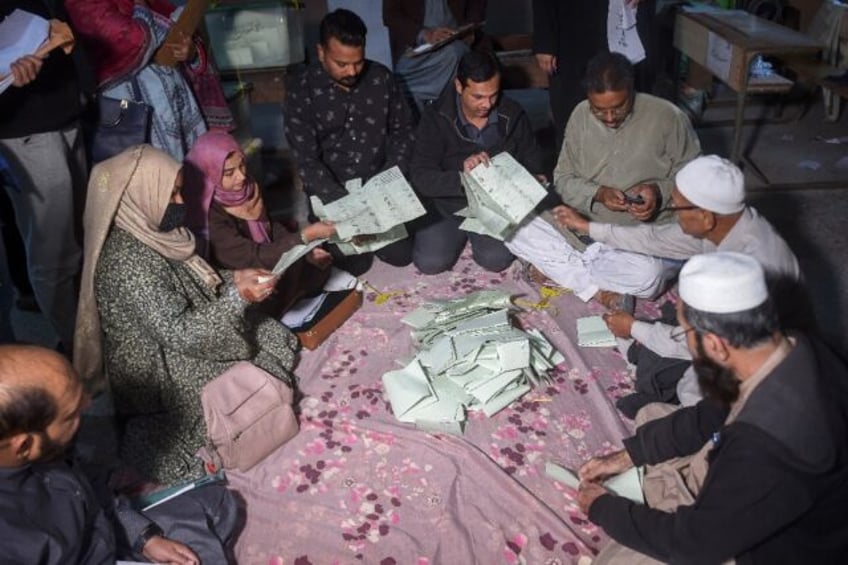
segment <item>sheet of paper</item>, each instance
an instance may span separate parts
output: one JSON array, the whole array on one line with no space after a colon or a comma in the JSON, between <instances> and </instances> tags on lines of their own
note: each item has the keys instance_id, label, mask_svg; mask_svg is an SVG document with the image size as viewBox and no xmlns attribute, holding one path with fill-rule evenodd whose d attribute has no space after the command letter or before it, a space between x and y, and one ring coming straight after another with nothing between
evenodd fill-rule
<instances>
[{"instance_id":1,"label":"sheet of paper","mask_svg":"<svg viewBox=\"0 0 848 565\"><path fill-rule=\"evenodd\" d=\"M608 489L618 495L629 499L640 504L644 504L644 494L642 489L641 468L633 467L623 473L615 476L607 480L603 485Z\"/></svg>"},{"instance_id":2,"label":"sheet of paper","mask_svg":"<svg viewBox=\"0 0 848 565\"><path fill-rule=\"evenodd\" d=\"M331 273L323 288L324 292L330 292L354 289L359 285L359 280L348 272L331 265Z\"/></svg>"},{"instance_id":3,"label":"sheet of paper","mask_svg":"<svg viewBox=\"0 0 848 565\"><path fill-rule=\"evenodd\" d=\"M575 472L552 462L547 462L545 466L545 472L547 476L555 480L564 484L570 488L576 490L579 488L580 480Z\"/></svg>"},{"instance_id":4,"label":"sheet of paper","mask_svg":"<svg viewBox=\"0 0 848 565\"><path fill-rule=\"evenodd\" d=\"M6 17L0 25L0 74L4 75L9 73L11 63L26 55L34 54L38 49L49 37L50 24L47 20L39 16L16 8L11 14Z\"/></svg>"},{"instance_id":5,"label":"sheet of paper","mask_svg":"<svg viewBox=\"0 0 848 565\"><path fill-rule=\"evenodd\" d=\"M320 309L328 293L322 293L317 296L300 300L287 310L281 319L281 323L289 328L297 328L302 326L310 321Z\"/></svg>"},{"instance_id":6,"label":"sheet of paper","mask_svg":"<svg viewBox=\"0 0 848 565\"><path fill-rule=\"evenodd\" d=\"M502 240L508 237L521 222L534 211L536 205L544 199L547 193L534 176L530 173L508 153L504 152L493 157L488 164L479 165L467 173L462 173L461 178L468 202L468 207L462 211L466 218L461 228L478 233L483 233Z\"/></svg>"},{"instance_id":7,"label":"sheet of paper","mask_svg":"<svg viewBox=\"0 0 848 565\"><path fill-rule=\"evenodd\" d=\"M644 494L642 488L642 467L632 467L626 471L609 479L603 483L603 486L615 494L629 499L640 504L644 504ZM579 487L580 481L576 473L571 470L551 462L547 462L545 468L545 472L547 476L562 483L576 491Z\"/></svg>"},{"instance_id":8,"label":"sheet of paper","mask_svg":"<svg viewBox=\"0 0 848 565\"><path fill-rule=\"evenodd\" d=\"M276 275L281 275L293 264L298 260L306 255L311 251L328 240L324 239L316 239L307 244L299 244L282 254L280 258L271 271Z\"/></svg>"},{"instance_id":9,"label":"sheet of paper","mask_svg":"<svg viewBox=\"0 0 848 565\"><path fill-rule=\"evenodd\" d=\"M314 195L311 199L313 209L318 217L335 223L338 241L346 241L358 235L371 235L384 234L391 229L424 215L426 211L398 167L393 167L373 177L358 189L348 181L346 187L354 188L347 195L329 204L323 204Z\"/></svg>"},{"instance_id":10,"label":"sheet of paper","mask_svg":"<svg viewBox=\"0 0 848 565\"><path fill-rule=\"evenodd\" d=\"M636 25L637 21L637 5L627 5L626 0L609 0L607 27L608 47L611 52L617 52L626 56L631 63L635 64L645 59L646 55L644 47L639 37Z\"/></svg>"},{"instance_id":11,"label":"sheet of paper","mask_svg":"<svg viewBox=\"0 0 848 565\"><path fill-rule=\"evenodd\" d=\"M577 321L578 345L582 347L613 347L617 345L615 337L608 328L605 322L601 316L580 317Z\"/></svg>"}]
</instances>

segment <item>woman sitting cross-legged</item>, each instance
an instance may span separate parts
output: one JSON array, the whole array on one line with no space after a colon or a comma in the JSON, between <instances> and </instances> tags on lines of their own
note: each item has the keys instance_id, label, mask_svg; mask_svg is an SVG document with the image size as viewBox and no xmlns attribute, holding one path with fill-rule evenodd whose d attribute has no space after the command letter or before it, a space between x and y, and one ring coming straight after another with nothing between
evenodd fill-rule
<instances>
[{"instance_id":1,"label":"woman sitting cross-legged","mask_svg":"<svg viewBox=\"0 0 848 565\"><path fill-rule=\"evenodd\" d=\"M187 208L187 225L196 235L198 252L215 266L229 269L258 268L272 269L282 254L298 244L331 237L336 231L331 222L318 222L307 226L298 233L291 232L281 223L271 221L259 186L247 173L244 153L234 138L228 134L220 132L208 132L199 138L187 156L184 167L184 192ZM333 257L319 246L286 270L276 287L276 293L263 303L261 309L278 319L300 296L320 291L329 274L328 267Z\"/></svg>"},{"instance_id":2,"label":"woman sitting cross-legged","mask_svg":"<svg viewBox=\"0 0 848 565\"><path fill-rule=\"evenodd\" d=\"M93 168L84 218L85 255L73 361L92 391L105 388L104 373L112 393L121 431L121 458L149 478L168 484L199 475L202 468L194 454L205 444L206 429L199 397L204 385L239 361L248 361L296 388L293 372L298 341L285 327L248 305L266 299L277 281L265 269L216 270L196 254L193 234L183 226L184 206L182 202L180 165L164 153L146 144L129 149Z\"/></svg>"}]
</instances>

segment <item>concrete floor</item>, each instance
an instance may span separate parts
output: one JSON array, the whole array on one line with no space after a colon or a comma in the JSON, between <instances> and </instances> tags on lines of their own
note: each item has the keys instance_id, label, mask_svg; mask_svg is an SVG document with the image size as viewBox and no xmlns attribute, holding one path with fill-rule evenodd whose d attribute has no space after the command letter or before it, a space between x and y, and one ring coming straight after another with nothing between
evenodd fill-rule
<instances>
[{"instance_id":1,"label":"concrete floor","mask_svg":"<svg viewBox=\"0 0 848 565\"><path fill-rule=\"evenodd\" d=\"M745 126L743 134L744 145L759 168L773 184L798 183L802 186L841 179L841 187L834 189L797 188L792 190L770 188L746 166L746 177L750 193L750 202L775 224L798 256L811 296L819 327L826 340L843 353L848 351L848 232L845 228L848 210L848 139L843 144L828 144L820 139L848 136L848 118L843 114L837 123L825 122L821 96L801 119L759 126ZM0 262L0 341L23 341L53 346L57 340L41 315L17 311L14 307L3 253ZM733 128L726 127L698 127L704 153L729 154ZM526 107L535 126L544 129L547 112L547 97L545 91L517 91L509 93ZM732 117L732 107L717 103L708 106L704 117L708 119ZM750 104L750 117L772 113L774 107ZM789 107L784 114L791 117L797 114L798 107Z\"/></svg>"}]
</instances>

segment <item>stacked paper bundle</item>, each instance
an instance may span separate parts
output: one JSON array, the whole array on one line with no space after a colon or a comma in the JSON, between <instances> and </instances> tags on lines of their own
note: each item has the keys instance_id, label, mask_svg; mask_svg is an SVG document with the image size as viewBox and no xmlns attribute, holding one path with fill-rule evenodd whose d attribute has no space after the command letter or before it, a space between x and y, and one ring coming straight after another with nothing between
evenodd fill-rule
<instances>
[{"instance_id":1,"label":"stacked paper bundle","mask_svg":"<svg viewBox=\"0 0 848 565\"><path fill-rule=\"evenodd\" d=\"M502 152L491 159L488 164L480 164L469 172L461 174L461 179L469 205L455 214L465 218L460 226L462 230L488 235L500 240L509 239L518 226L529 216L548 193L536 178L508 153Z\"/></svg>"},{"instance_id":2,"label":"stacked paper bundle","mask_svg":"<svg viewBox=\"0 0 848 565\"><path fill-rule=\"evenodd\" d=\"M467 410L479 410L491 417L547 378L547 372L565 359L538 330L522 331L513 326L510 313L511 302L508 294L496 291L481 291L456 300L427 303L401 320L411 328L421 351L402 369L385 373L381 379L395 415L400 421L414 423L425 430L462 433Z\"/></svg>"}]
</instances>

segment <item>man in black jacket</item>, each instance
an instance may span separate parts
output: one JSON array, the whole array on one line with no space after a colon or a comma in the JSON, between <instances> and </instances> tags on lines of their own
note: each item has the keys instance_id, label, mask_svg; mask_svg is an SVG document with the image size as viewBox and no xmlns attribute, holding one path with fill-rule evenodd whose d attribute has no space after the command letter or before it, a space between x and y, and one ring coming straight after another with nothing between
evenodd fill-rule
<instances>
[{"instance_id":1,"label":"man in black jacket","mask_svg":"<svg viewBox=\"0 0 848 565\"><path fill-rule=\"evenodd\" d=\"M778 331L777 313L767 291L762 267L752 257L730 251L694 256L680 272L678 313L706 399L696 405L671 412L647 422L655 405L646 406L637 417L637 434L623 442L626 449L590 460L581 467L578 500L582 510L615 540L603 550L594 563L655 563L654 559L680 564L721 563L734 558L737 563L838 563L848 555L848 521L844 518L848 495L848 376L845 365L821 344L804 336L787 336ZM636 465L649 465L643 484L647 506L608 493L599 481Z\"/></svg>"},{"instance_id":2,"label":"man in black jacket","mask_svg":"<svg viewBox=\"0 0 848 565\"><path fill-rule=\"evenodd\" d=\"M488 236L463 231L458 228L463 219L454 213L468 205L459 174L469 171L479 164L488 162L489 157L507 151L532 174L540 174L542 170L541 158L528 117L517 103L501 96L500 83L501 75L495 58L491 53L470 52L460 60L453 89L447 89L435 104L425 110L416 134L416 143L410 168L412 184L428 208L428 217L416 231L413 254L414 265L423 273L434 274L450 269L455 264L467 241L471 241L474 260L487 270L498 272L508 267L515 258L502 242Z\"/></svg>"}]
</instances>

